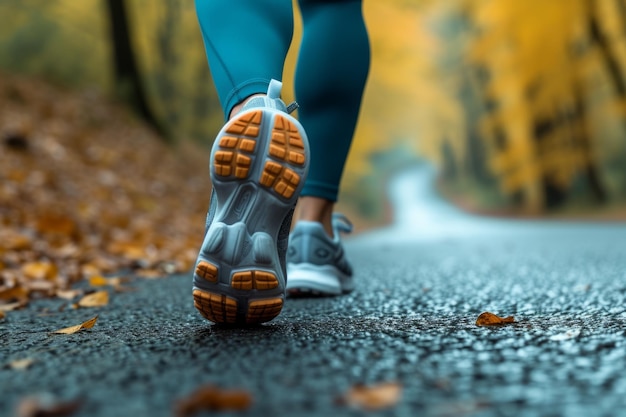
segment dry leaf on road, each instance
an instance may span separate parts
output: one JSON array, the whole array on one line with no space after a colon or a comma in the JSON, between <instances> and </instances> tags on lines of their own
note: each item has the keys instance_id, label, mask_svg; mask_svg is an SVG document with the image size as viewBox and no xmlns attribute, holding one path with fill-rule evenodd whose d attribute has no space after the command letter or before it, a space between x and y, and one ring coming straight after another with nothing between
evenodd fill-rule
<instances>
[{"instance_id":1,"label":"dry leaf on road","mask_svg":"<svg viewBox=\"0 0 626 417\"><path fill-rule=\"evenodd\" d=\"M17 302L10 303L4 304L0 304L0 312L6 313L6 312L15 310L25 306L28 303L25 301L19 301Z\"/></svg>"},{"instance_id":2,"label":"dry leaf on road","mask_svg":"<svg viewBox=\"0 0 626 417\"><path fill-rule=\"evenodd\" d=\"M11 369L16 370L24 370L30 367L35 361L34 359L30 358L25 358L23 359L15 360L8 363L8 365Z\"/></svg>"},{"instance_id":3,"label":"dry leaf on road","mask_svg":"<svg viewBox=\"0 0 626 417\"><path fill-rule=\"evenodd\" d=\"M52 334L73 334L79 331L84 329L88 329L92 328L95 324L98 318L98 316L94 316L94 317L78 325L73 326L57 330L57 331L52 332Z\"/></svg>"},{"instance_id":4,"label":"dry leaf on road","mask_svg":"<svg viewBox=\"0 0 626 417\"><path fill-rule=\"evenodd\" d=\"M67 300L71 300L78 296L83 294L84 291L79 289L75 289L73 290L57 290L55 294L58 298L61 298Z\"/></svg>"},{"instance_id":5,"label":"dry leaf on road","mask_svg":"<svg viewBox=\"0 0 626 417\"><path fill-rule=\"evenodd\" d=\"M476 321L476 326L488 326L509 324L514 323L514 317L510 316L503 318L489 312L481 313Z\"/></svg>"},{"instance_id":6,"label":"dry leaf on road","mask_svg":"<svg viewBox=\"0 0 626 417\"><path fill-rule=\"evenodd\" d=\"M367 410L378 410L395 406L400 400L402 393L402 386L398 383L383 383L371 386L357 385L351 388L344 396L339 399L339 403Z\"/></svg>"},{"instance_id":7,"label":"dry leaf on road","mask_svg":"<svg viewBox=\"0 0 626 417\"><path fill-rule=\"evenodd\" d=\"M89 278L89 284L92 286L105 286L109 285L109 281L104 277L100 275L94 275Z\"/></svg>"},{"instance_id":8,"label":"dry leaf on road","mask_svg":"<svg viewBox=\"0 0 626 417\"><path fill-rule=\"evenodd\" d=\"M40 395L38 396L30 396L22 399L17 407L16 414L17 417L38 417L42 416L51 417L61 417L70 416L76 412L81 405L81 401L59 402L57 400L46 395Z\"/></svg>"},{"instance_id":9,"label":"dry leaf on road","mask_svg":"<svg viewBox=\"0 0 626 417\"><path fill-rule=\"evenodd\" d=\"M22 267L22 271L25 276L30 279L47 280L53 280L57 277L58 271L57 266L53 263L49 261L41 261L37 262L31 262L27 263Z\"/></svg>"},{"instance_id":10,"label":"dry leaf on road","mask_svg":"<svg viewBox=\"0 0 626 417\"><path fill-rule=\"evenodd\" d=\"M98 291L93 293L86 295L78 302L78 307L101 307L107 305L109 301L109 295L107 291Z\"/></svg>"},{"instance_id":11,"label":"dry leaf on road","mask_svg":"<svg viewBox=\"0 0 626 417\"><path fill-rule=\"evenodd\" d=\"M27 290L20 286L16 287L0 289L0 300L8 301L15 300L27 300L29 295Z\"/></svg>"},{"instance_id":12,"label":"dry leaf on road","mask_svg":"<svg viewBox=\"0 0 626 417\"><path fill-rule=\"evenodd\" d=\"M211 385L206 385L200 387L190 395L177 403L175 410L178 417L185 417L193 415L201 411L240 411L248 409L252 402L252 395L246 391L240 390L230 390L224 389Z\"/></svg>"}]
</instances>

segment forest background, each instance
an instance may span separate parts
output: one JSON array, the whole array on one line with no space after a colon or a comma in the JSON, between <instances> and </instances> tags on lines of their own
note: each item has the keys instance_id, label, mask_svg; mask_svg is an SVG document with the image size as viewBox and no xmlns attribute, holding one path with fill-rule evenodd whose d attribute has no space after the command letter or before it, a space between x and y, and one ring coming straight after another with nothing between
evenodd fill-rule
<instances>
[{"instance_id":1,"label":"forest background","mask_svg":"<svg viewBox=\"0 0 626 417\"><path fill-rule=\"evenodd\" d=\"M373 62L360 120L345 176L342 199L366 217L382 216L381 193L392 170L425 157L441 168L444 189L458 201L464 201L470 208L513 211L520 213L578 212L620 206L626 201L626 8L624 0L476 0L418 1L397 0L384 2L366 1L364 10L371 37ZM1 15L9 17L0 29L0 65L6 72L32 75L78 89L90 88L124 97L128 86L114 76L110 4L119 3L126 6L131 45L148 106L162 136L172 142L193 141L209 145L223 121L206 62L193 2L133 0L124 2L99 0L42 2L35 0L3 0L0 4ZM294 97L290 87L301 29L299 19L285 74L287 101Z\"/></svg>"}]
</instances>

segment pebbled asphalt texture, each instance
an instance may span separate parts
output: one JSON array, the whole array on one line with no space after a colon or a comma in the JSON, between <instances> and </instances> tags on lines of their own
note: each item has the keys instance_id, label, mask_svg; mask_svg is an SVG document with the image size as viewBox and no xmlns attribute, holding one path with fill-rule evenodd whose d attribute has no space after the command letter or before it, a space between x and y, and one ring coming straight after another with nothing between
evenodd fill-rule
<instances>
[{"instance_id":1,"label":"pebbled asphalt texture","mask_svg":"<svg viewBox=\"0 0 626 417\"><path fill-rule=\"evenodd\" d=\"M240 412L206 412L197 415L283 416L357 416L361 415L454 417L461 416L626 416L626 227L620 224L555 224L498 222L497 233L442 236L411 240L412 230L362 234L347 241L347 251L355 267L357 290L343 297L289 299L281 315L270 323L252 328L222 328L205 321L192 306L190 276L173 276L162 279L136 279L131 284L137 291L112 294L107 307L58 311L64 300L40 300L21 311L10 312L0 323L0 391L0 415L13 416L19 403L29 396L82 403L75 416L171 416L177 402L205 383L248 391L254 399L250 408ZM403 386L399 403L380 411L366 412L337 400L353 386L378 384L391 381ZM484 311L515 318L515 324L498 327L477 327L474 320ZM98 313L97 325L73 335L51 335L50 331L80 323ZM11 369L7 364L26 357L35 360L26 370Z\"/></svg>"}]
</instances>

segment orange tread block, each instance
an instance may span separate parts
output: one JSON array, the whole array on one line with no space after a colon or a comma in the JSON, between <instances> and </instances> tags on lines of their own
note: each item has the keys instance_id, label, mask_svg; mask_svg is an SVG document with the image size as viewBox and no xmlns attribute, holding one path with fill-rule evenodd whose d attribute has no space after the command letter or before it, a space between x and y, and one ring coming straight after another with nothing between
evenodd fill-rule
<instances>
[{"instance_id":1,"label":"orange tread block","mask_svg":"<svg viewBox=\"0 0 626 417\"><path fill-rule=\"evenodd\" d=\"M273 188L277 193L285 198L289 198L294 194L295 190L300 182L300 176L292 170L288 168L284 168L279 164L271 161L267 161L259 182L262 185L268 188Z\"/></svg>"},{"instance_id":2,"label":"orange tread block","mask_svg":"<svg viewBox=\"0 0 626 417\"><path fill-rule=\"evenodd\" d=\"M245 179L249 174L250 168L252 161L251 157L235 151L222 150L215 152L214 161L215 170L218 175L226 177L232 175L234 170L234 176L240 179ZM251 153L256 146L256 142L249 140L242 140L239 144L239 149ZM236 142L233 147L237 146ZM229 148L231 144L229 141Z\"/></svg>"},{"instance_id":3,"label":"orange tread block","mask_svg":"<svg viewBox=\"0 0 626 417\"><path fill-rule=\"evenodd\" d=\"M269 154L276 158L292 164L301 166L305 164L304 145L300 133L294 124L293 124L285 118L280 115L276 117L272 133Z\"/></svg>"},{"instance_id":4,"label":"orange tread block","mask_svg":"<svg viewBox=\"0 0 626 417\"><path fill-rule=\"evenodd\" d=\"M235 137L225 136L221 138L219 146L223 148L227 148L229 149L236 148L239 139Z\"/></svg>"},{"instance_id":5,"label":"orange tread block","mask_svg":"<svg viewBox=\"0 0 626 417\"><path fill-rule=\"evenodd\" d=\"M233 134L255 137L258 135L263 113L260 109L237 117L233 119L227 127L225 132Z\"/></svg>"},{"instance_id":6,"label":"orange tread block","mask_svg":"<svg viewBox=\"0 0 626 417\"><path fill-rule=\"evenodd\" d=\"M248 312L246 318L247 323L261 323L269 321L277 316L283 308L283 298L275 298L271 299L251 301L248 306Z\"/></svg>"},{"instance_id":7,"label":"orange tread block","mask_svg":"<svg viewBox=\"0 0 626 417\"><path fill-rule=\"evenodd\" d=\"M233 274L231 281L231 286L236 289L243 290L250 290L254 289L261 290L267 290L277 288L279 284L275 275L269 272L261 271L244 271Z\"/></svg>"},{"instance_id":8,"label":"orange tread block","mask_svg":"<svg viewBox=\"0 0 626 417\"><path fill-rule=\"evenodd\" d=\"M193 293L195 307L199 310L202 315L209 320L216 323L235 323L237 315L237 302L232 298L222 295L198 290L194 290Z\"/></svg>"},{"instance_id":9,"label":"orange tread block","mask_svg":"<svg viewBox=\"0 0 626 417\"><path fill-rule=\"evenodd\" d=\"M196 267L195 273L199 276L210 282L215 283L218 281L218 268L214 265L204 261L200 261Z\"/></svg>"},{"instance_id":10,"label":"orange tread block","mask_svg":"<svg viewBox=\"0 0 626 417\"><path fill-rule=\"evenodd\" d=\"M254 140L246 139L242 139L239 145L239 149L245 152L251 153L255 151L256 146L256 142Z\"/></svg>"}]
</instances>

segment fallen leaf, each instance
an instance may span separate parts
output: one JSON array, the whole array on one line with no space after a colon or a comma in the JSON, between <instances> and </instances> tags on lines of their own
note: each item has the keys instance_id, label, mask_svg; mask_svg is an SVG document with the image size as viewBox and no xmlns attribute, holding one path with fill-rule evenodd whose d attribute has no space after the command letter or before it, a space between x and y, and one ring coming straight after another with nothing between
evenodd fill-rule
<instances>
[{"instance_id":1,"label":"fallen leaf","mask_svg":"<svg viewBox=\"0 0 626 417\"><path fill-rule=\"evenodd\" d=\"M37 231L41 233L49 233L70 236L74 234L77 228L77 226L73 219L63 214L46 212L37 218L36 227Z\"/></svg>"},{"instance_id":2,"label":"fallen leaf","mask_svg":"<svg viewBox=\"0 0 626 417\"><path fill-rule=\"evenodd\" d=\"M123 283L128 281L128 279L121 277L117 276L119 277L113 277L107 278L108 285L113 287L117 287L122 285Z\"/></svg>"},{"instance_id":3,"label":"fallen leaf","mask_svg":"<svg viewBox=\"0 0 626 417\"><path fill-rule=\"evenodd\" d=\"M5 315L4 311L0 310L0 319L4 319L6 315Z\"/></svg>"},{"instance_id":4,"label":"fallen leaf","mask_svg":"<svg viewBox=\"0 0 626 417\"><path fill-rule=\"evenodd\" d=\"M16 370L24 370L31 366L35 361L31 358L25 358L23 359L15 360L9 363L8 365L11 369Z\"/></svg>"},{"instance_id":5,"label":"fallen leaf","mask_svg":"<svg viewBox=\"0 0 626 417\"><path fill-rule=\"evenodd\" d=\"M56 292L56 296L63 299L67 300L71 300L78 296L83 294L83 290L76 289L74 290L57 290Z\"/></svg>"},{"instance_id":6,"label":"fallen leaf","mask_svg":"<svg viewBox=\"0 0 626 417\"><path fill-rule=\"evenodd\" d=\"M480 314L476 322L476 326L488 326L509 324L515 322L513 316L510 316L503 318L489 312L485 312Z\"/></svg>"},{"instance_id":7,"label":"fallen leaf","mask_svg":"<svg viewBox=\"0 0 626 417\"><path fill-rule=\"evenodd\" d=\"M98 316L97 315L92 318L78 325L73 326L57 330L51 333L54 334L73 334L79 331L84 329L88 329L92 328L95 324L98 318Z\"/></svg>"},{"instance_id":8,"label":"fallen leaf","mask_svg":"<svg viewBox=\"0 0 626 417\"><path fill-rule=\"evenodd\" d=\"M104 277L100 275L96 275L89 278L89 284L92 286L97 286L95 287L101 286L105 286L109 285L107 278Z\"/></svg>"},{"instance_id":9,"label":"fallen leaf","mask_svg":"<svg viewBox=\"0 0 626 417\"><path fill-rule=\"evenodd\" d=\"M395 406L400 401L402 393L402 386L398 383L391 382L389 383L383 383L371 386L357 385L351 388L344 396L339 399L340 403L367 410L379 410Z\"/></svg>"},{"instance_id":10,"label":"fallen leaf","mask_svg":"<svg viewBox=\"0 0 626 417\"><path fill-rule=\"evenodd\" d=\"M32 245L32 241L30 237L26 235L11 231L8 231L0 235L0 247L4 248L8 250L14 250L16 251L29 249Z\"/></svg>"},{"instance_id":11,"label":"fallen leaf","mask_svg":"<svg viewBox=\"0 0 626 417\"><path fill-rule=\"evenodd\" d=\"M91 263L86 263L81 266L81 273L85 276L96 276L100 274L101 272L99 268L95 265Z\"/></svg>"},{"instance_id":12,"label":"fallen leaf","mask_svg":"<svg viewBox=\"0 0 626 417\"><path fill-rule=\"evenodd\" d=\"M28 290L36 292L42 292L50 295L54 293L56 284L54 282L47 280L43 280L37 279L35 280L31 280L24 283L24 285Z\"/></svg>"},{"instance_id":13,"label":"fallen leaf","mask_svg":"<svg viewBox=\"0 0 626 417\"><path fill-rule=\"evenodd\" d=\"M6 312L15 310L20 308L26 305L28 303L25 301L17 301L19 302L15 302L6 304L0 304L0 311L2 312Z\"/></svg>"},{"instance_id":14,"label":"fallen leaf","mask_svg":"<svg viewBox=\"0 0 626 417\"><path fill-rule=\"evenodd\" d=\"M109 301L109 295L107 291L98 291L93 293L86 295L78 302L78 307L101 307L107 305Z\"/></svg>"},{"instance_id":15,"label":"fallen leaf","mask_svg":"<svg viewBox=\"0 0 626 417\"><path fill-rule=\"evenodd\" d=\"M186 398L179 401L176 406L176 415L180 417L185 417L190 416L198 412L207 410L216 411L242 411L248 409L252 402L252 398L251 394L243 390L232 390L222 389L212 385L206 385L199 388Z\"/></svg>"},{"instance_id":16,"label":"fallen leaf","mask_svg":"<svg viewBox=\"0 0 626 417\"><path fill-rule=\"evenodd\" d=\"M131 242L114 242L107 248L109 252L115 254L122 255L128 259L135 260L140 260L146 257L146 253L145 246L139 242L135 243Z\"/></svg>"},{"instance_id":17,"label":"fallen leaf","mask_svg":"<svg viewBox=\"0 0 626 417\"><path fill-rule=\"evenodd\" d=\"M8 301L18 299L28 299L28 292L25 288L18 286L19 287L5 288L0 290L0 300Z\"/></svg>"},{"instance_id":18,"label":"fallen leaf","mask_svg":"<svg viewBox=\"0 0 626 417\"><path fill-rule=\"evenodd\" d=\"M141 278L153 279L164 278L165 276L163 272L157 269L142 269L136 272L137 276Z\"/></svg>"},{"instance_id":19,"label":"fallen leaf","mask_svg":"<svg viewBox=\"0 0 626 417\"><path fill-rule=\"evenodd\" d=\"M107 278L100 275L96 275L89 278L89 284L94 287L109 286L116 287L122 284L122 277L113 277Z\"/></svg>"},{"instance_id":20,"label":"fallen leaf","mask_svg":"<svg viewBox=\"0 0 626 417\"><path fill-rule=\"evenodd\" d=\"M58 269L56 265L51 262L47 261L38 261L36 262L31 262L27 263L22 267L22 271L24 275L28 278L33 279L40 279L53 280L57 277Z\"/></svg>"},{"instance_id":21,"label":"fallen leaf","mask_svg":"<svg viewBox=\"0 0 626 417\"><path fill-rule=\"evenodd\" d=\"M72 415L78 410L81 405L80 401L59 402L48 395L40 395L36 396L30 396L21 400L17 408L16 413L16 417L39 417L43 416L48 417L64 417Z\"/></svg>"}]
</instances>

